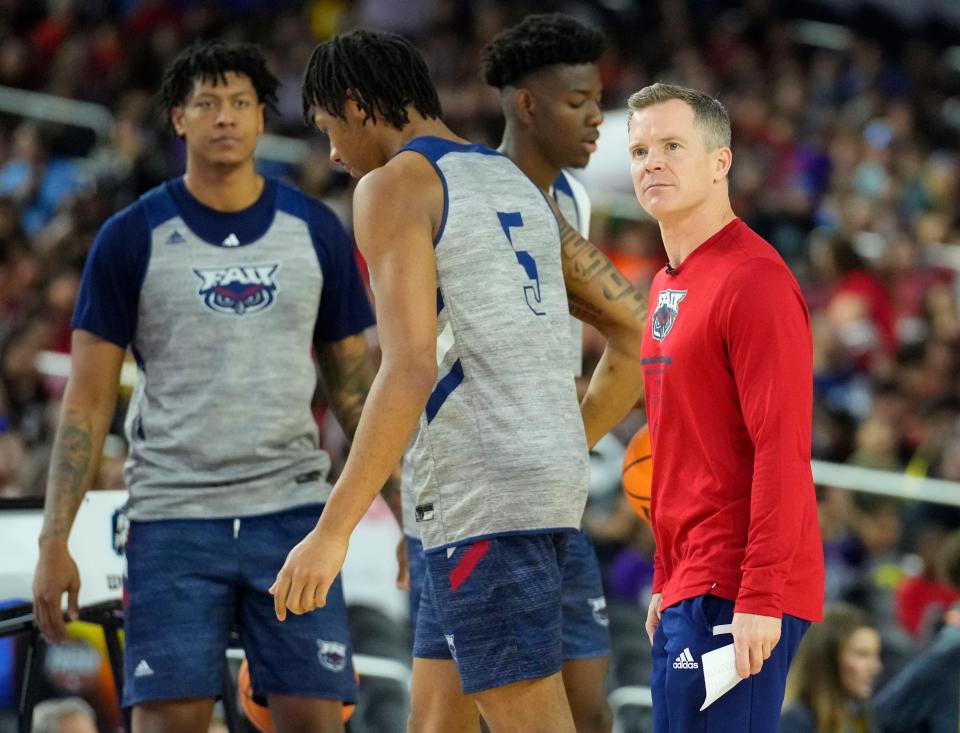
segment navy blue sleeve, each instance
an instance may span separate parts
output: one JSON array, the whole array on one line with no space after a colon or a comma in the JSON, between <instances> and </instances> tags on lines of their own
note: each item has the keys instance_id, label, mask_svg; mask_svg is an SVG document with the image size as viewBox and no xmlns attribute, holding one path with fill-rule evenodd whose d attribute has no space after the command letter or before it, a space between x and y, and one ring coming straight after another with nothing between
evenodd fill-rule
<instances>
[{"instance_id":1,"label":"navy blue sleeve","mask_svg":"<svg viewBox=\"0 0 960 733\"><path fill-rule=\"evenodd\" d=\"M309 226L322 271L323 281L315 335L316 340L334 342L359 333L375 323L372 309L358 271L352 242L337 218L329 208L319 202L311 201Z\"/></svg>"},{"instance_id":2,"label":"navy blue sleeve","mask_svg":"<svg viewBox=\"0 0 960 733\"><path fill-rule=\"evenodd\" d=\"M907 733L920 730L937 730L932 727L928 727L939 711L956 700L957 690L957 676L955 671L960 660L960 645L956 645L952 655L930 654L929 650L916 657L877 693L872 702L874 716L883 731L891 733ZM951 725L956 726L957 722L955 717Z\"/></svg>"},{"instance_id":3,"label":"navy blue sleeve","mask_svg":"<svg viewBox=\"0 0 960 733\"><path fill-rule=\"evenodd\" d=\"M110 218L101 228L87 257L71 325L75 329L86 330L124 349L133 341L136 326L139 296L149 257L150 235L145 215L137 203Z\"/></svg>"}]
</instances>

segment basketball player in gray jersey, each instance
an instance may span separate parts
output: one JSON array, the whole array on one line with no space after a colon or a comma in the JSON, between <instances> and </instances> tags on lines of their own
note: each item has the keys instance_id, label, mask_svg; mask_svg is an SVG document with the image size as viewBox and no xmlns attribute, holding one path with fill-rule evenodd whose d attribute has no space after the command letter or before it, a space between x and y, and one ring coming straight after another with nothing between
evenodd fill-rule
<instances>
[{"instance_id":1,"label":"basketball player in gray jersey","mask_svg":"<svg viewBox=\"0 0 960 733\"><path fill-rule=\"evenodd\" d=\"M136 356L141 376L128 414L129 459L125 468L131 525L126 554L124 707L131 707L134 733L199 733L207 731L215 698L221 694L224 652L235 625L247 654L255 693L265 694L278 733L343 731L341 706L355 696L349 633L339 579L333 579L328 607L281 626L267 591L288 552L316 522L328 494L329 456L320 449L310 404L316 385L315 349L333 411L348 435L353 435L372 376L363 333L373 319L354 261L352 244L331 210L288 185L256 174L253 155L267 106L275 100L277 83L256 46L212 43L186 49L168 68L158 97L172 125L187 147L186 174L154 189L104 223L88 257L73 322L72 365L54 446L34 589L34 611L43 634L54 643L65 639L60 600L66 591L71 615L76 616L80 576L67 548L67 537L80 502L93 481L103 440L114 413L120 371L128 345Z\"/></svg>"},{"instance_id":2,"label":"basketball player in gray jersey","mask_svg":"<svg viewBox=\"0 0 960 733\"><path fill-rule=\"evenodd\" d=\"M562 662L560 579L569 535L578 528L588 487L588 449L632 407L640 393L639 346L646 304L604 257L561 218L545 196L504 154L457 138L441 121L439 102L421 56L400 36L359 30L337 36L315 49L304 77L304 110L315 126L330 138L332 159L361 179L354 197L355 233L371 272L383 358L361 418L351 454L317 527L291 552L273 587L278 619L326 604L328 586L341 567L351 532L406 449L418 500L414 509L429 566L416 631L411 731L462 730L442 704L424 706L420 700L428 686L457 686L472 697L493 732L513 730L571 733L575 730L560 673ZM607 347L580 406L570 371L568 313L580 314L608 337Z\"/></svg>"},{"instance_id":3,"label":"basketball player in gray jersey","mask_svg":"<svg viewBox=\"0 0 960 733\"><path fill-rule=\"evenodd\" d=\"M500 33L484 50L482 64L484 81L499 89L506 123L501 150L548 195L554 199L564 218L585 237L589 236L590 200L584 187L566 169L584 167L595 149L603 116L599 106L602 90L597 62L605 49L604 35L563 14L530 15L519 24ZM583 532L570 535L562 579L563 682L578 733L609 733L613 722L604 687L609 664L610 638L601 573L592 543ZM408 470L403 486L405 547L408 560L411 615L415 623L426 567L414 517L415 500ZM464 707L460 719L479 718L472 700L458 691L432 687L434 695L443 697L450 708L458 698ZM571 371L578 378L581 373L581 321L571 318Z\"/></svg>"},{"instance_id":4,"label":"basketball player in gray jersey","mask_svg":"<svg viewBox=\"0 0 960 733\"><path fill-rule=\"evenodd\" d=\"M563 14L530 15L519 24L500 33L485 50L482 65L485 82L501 90L501 103L506 123L500 149L543 190L555 200L564 218L588 239L590 225L590 200L582 184L565 169L585 167L595 149L603 116L600 107L602 87L597 64L606 46L603 34ZM610 644L606 604L599 565L591 541L582 531L572 535L562 582L564 663L562 676L578 733L610 733L612 717L604 687L609 662ZM573 320L571 349L574 375L581 375L581 322Z\"/></svg>"}]
</instances>

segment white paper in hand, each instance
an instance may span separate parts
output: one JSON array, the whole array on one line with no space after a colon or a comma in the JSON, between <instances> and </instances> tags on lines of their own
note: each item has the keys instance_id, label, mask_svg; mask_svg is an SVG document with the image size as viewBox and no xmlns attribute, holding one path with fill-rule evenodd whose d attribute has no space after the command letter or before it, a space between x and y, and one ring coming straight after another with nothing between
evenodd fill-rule
<instances>
[{"instance_id":1,"label":"white paper in hand","mask_svg":"<svg viewBox=\"0 0 960 733\"><path fill-rule=\"evenodd\" d=\"M741 680L736 671L734 644L727 645L703 654L701 658L701 663L705 681L706 697L700 711L704 710L714 702L738 684Z\"/></svg>"}]
</instances>

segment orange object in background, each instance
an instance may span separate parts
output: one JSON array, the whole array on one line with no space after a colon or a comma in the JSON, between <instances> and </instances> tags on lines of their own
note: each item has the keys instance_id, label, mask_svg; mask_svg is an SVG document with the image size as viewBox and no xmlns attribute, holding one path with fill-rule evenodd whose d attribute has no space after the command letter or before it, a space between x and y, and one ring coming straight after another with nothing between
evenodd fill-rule
<instances>
[{"instance_id":1,"label":"orange object in background","mask_svg":"<svg viewBox=\"0 0 960 733\"><path fill-rule=\"evenodd\" d=\"M650 508L652 480L652 454L648 428L645 424L631 440L628 446L624 457L622 482L624 494L635 513L648 524L651 520Z\"/></svg>"},{"instance_id":2,"label":"orange object in background","mask_svg":"<svg viewBox=\"0 0 960 733\"><path fill-rule=\"evenodd\" d=\"M275 729L265 699L262 703L259 699L255 699L247 660L243 658L238 673L238 702L244 714L253 726L262 733L274 733ZM355 704L344 704L342 710L342 718L344 722L348 721L352 715L355 708Z\"/></svg>"}]
</instances>

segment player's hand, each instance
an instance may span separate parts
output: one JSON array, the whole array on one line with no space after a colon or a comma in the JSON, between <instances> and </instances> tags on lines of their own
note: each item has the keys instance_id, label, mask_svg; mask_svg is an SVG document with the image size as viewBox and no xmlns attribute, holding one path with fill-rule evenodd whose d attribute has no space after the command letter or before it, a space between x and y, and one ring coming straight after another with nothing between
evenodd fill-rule
<instances>
[{"instance_id":1,"label":"player's hand","mask_svg":"<svg viewBox=\"0 0 960 733\"><path fill-rule=\"evenodd\" d=\"M402 534L396 549L396 556L398 567L396 582L397 587L402 590L410 590L410 582L408 556L406 539Z\"/></svg>"},{"instance_id":2,"label":"player's hand","mask_svg":"<svg viewBox=\"0 0 960 733\"><path fill-rule=\"evenodd\" d=\"M781 635L781 618L745 613L734 613L732 626L737 674L744 679L760 672L764 661L769 658Z\"/></svg>"},{"instance_id":3,"label":"player's hand","mask_svg":"<svg viewBox=\"0 0 960 733\"><path fill-rule=\"evenodd\" d=\"M662 598L662 593L654 593L651 598L646 619L645 626L651 645L653 641L654 634L660 622Z\"/></svg>"},{"instance_id":4,"label":"player's hand","mask_svg":"<svg viewBox=\"0 0 960 733\"><path fill-rule=\"evenodd\" d=\"M341 536L336 533L321 530L317 527L289 552L285 562L269 592L273 595L276 616L281 622L286 619L287 609L299 616L326 605L327 593L342 567L349 544L349 535Z\"/></svg>"},{"instance_id":5,"label":"player's hand","mask_svg":"<svg viewBox=\"0 0 960 733\"><path fill-rule=\"evenodd\" d=\"M41 632L48 642L61 645L67 638L67 634L62 611L62 594L67 593L68 614L71 620L79 618L78 596L80 587L80 575L76 564L69 552L66 540L58 538L41 540L39 557L34 575L33 590L34 617Z\"/></svg>"}]
</instances>

